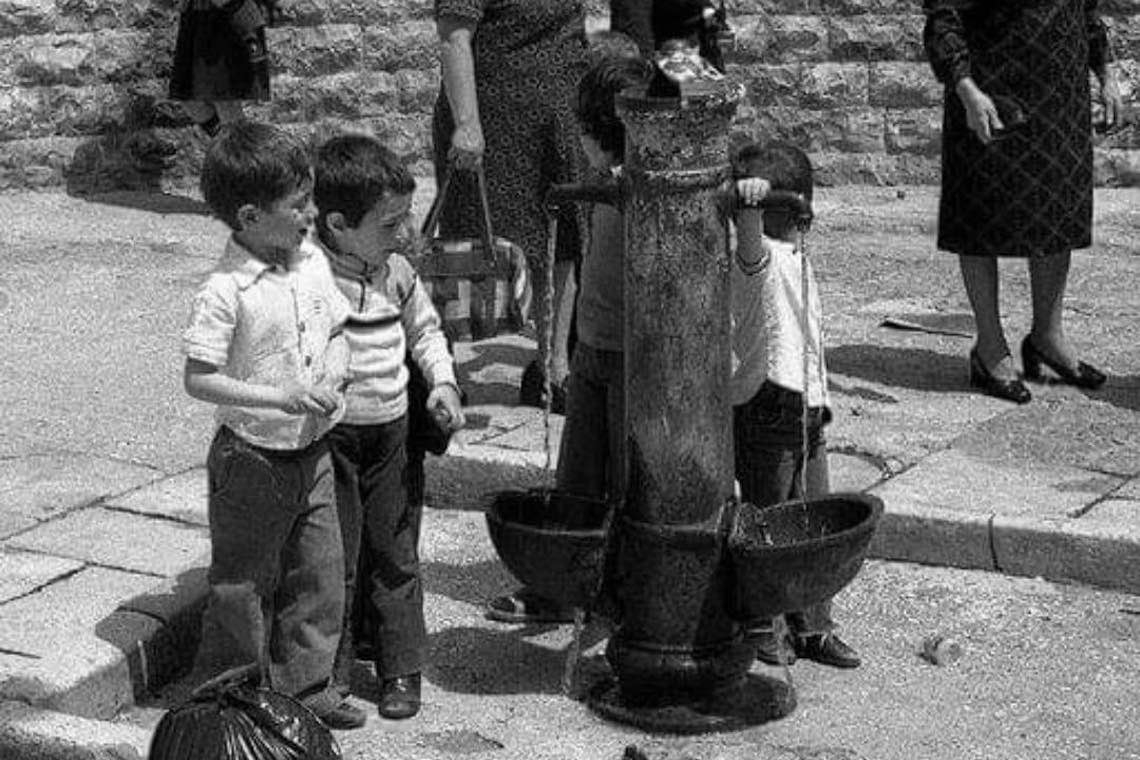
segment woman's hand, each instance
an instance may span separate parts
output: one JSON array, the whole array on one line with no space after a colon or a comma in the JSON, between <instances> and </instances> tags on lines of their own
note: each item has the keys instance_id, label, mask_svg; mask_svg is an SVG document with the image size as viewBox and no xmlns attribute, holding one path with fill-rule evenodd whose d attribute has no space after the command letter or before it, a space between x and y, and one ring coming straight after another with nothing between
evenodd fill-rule
<instances>
[{"instance_id":1,"label":"woman's hand","mask_svg":"<svg viewBox=\"0 0 1140 760\"><path fill-rule=\"evenodd\" d=\"M1099 77L1100 85L1100 96L1103 107L1103 130L1107 131L1122 126L1124 121L1123 101L1118 82L1114 73L1109 68Z\"/></svg>"},{"instance_id":2,"label":"woman's hand","mask_svg":"<svg viewBox=\"0 0 1140 760\"><path fill-rule=\"evenodd\" d=\"M966 111L968 127L982 143L988 145L994 137L994 133L1003 129L1004 125L999 117L997 109L992 99L979 88L972 78L965 77L958 82L955 89Z\"/></svg>"},{"instance_id":3,"label":"woman's hand","mask_svg":"<svg viewBox=\"0 0 1140 760\"><path fill-rule=\"evenodd\" d=\"M475 170L481 165L485 148L485 144L481 125L478 118L470 121L458 124L453 132L451 144L448 155L457 168Z\"/></svg>"}]
</instances>

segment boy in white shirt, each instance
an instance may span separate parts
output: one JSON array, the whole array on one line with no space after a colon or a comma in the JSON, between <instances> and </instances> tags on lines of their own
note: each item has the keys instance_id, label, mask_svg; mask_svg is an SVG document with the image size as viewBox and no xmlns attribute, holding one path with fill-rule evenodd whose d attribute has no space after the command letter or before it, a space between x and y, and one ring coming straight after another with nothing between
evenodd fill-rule
<instances>
[{"instance_id":1,"label":"boy in white shirt","mask_svg":"<svg viewBox=\"0 0 1140 760\"><path fill-rule=\"evenodd\" d=\"M798 221L788 209L760 209L759 204L769 188L798 192L810 204L813 191L812 167L806 154L791 144L774 142L761 146L750 144L739 150L733 162L738 194L745 206L736 217L737 243L731 283L734 371L729 394L734 407L735 472L743 502L762 507L791 499L820 497L829 491L824 427L831 419L820 326L821 312L817 286L808 261L796 244ZM852 668L861 664L857 653L834 633L830 599L806 609L785 614L789 642L777 635L775 620L751 621L749 628L760 660L778 664L780 649L790 644L793 655L837 667ZM805 460L802 409L805 390L808 403L807 455ZM808 281L807 304L803 299L802 282L805 266ZM804 374L804 350L808 355L806 384ZM801 472L807 494L800 494Z\"/></svg>"},{"instance_id":2,"label":"boy in white shirt","mask_svg":"<svg viewBox=\"0 0 1140 760\"><path fill-rule=\"evenodd\" d=\"M322 252L305 239L314 218L311 163L303 143L271 125L244 121L225 127L207 151L201 175L202 194L213 212L232 229L225 252L195 296L189 325L183 337L185 389L191 396L217 405L217 431L208 453L208 515L212 554L208 577L210 585L195 673L204 678L232 666L267 661L271 687L300 699L331 728L363 726L365 714L344 700L329 686L344 608L342 543L334 496L333 471L326 434L344 411L342 388L348 349L340 333L349 305L336 289Z\"/></svg>"}]
</instances>

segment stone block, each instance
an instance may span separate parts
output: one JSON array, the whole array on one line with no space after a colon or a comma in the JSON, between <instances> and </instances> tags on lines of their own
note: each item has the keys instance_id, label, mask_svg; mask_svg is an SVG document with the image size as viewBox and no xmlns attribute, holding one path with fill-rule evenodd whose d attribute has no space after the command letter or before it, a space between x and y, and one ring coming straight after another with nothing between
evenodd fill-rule
<instances>
[{"instance_id":1,"label":"stone block","mask_svg":"<svg viewBox=\"0 0 1140 760\"><path fill-rule=\"evenodd\" d=\"M109 508L133 513L164 517L183 522L204 526L208 525L207 505L208 485L205 467L199 467L180 474L162 479L106 500L105 505Z\"/></svg>"},{"instance_id":2,"label":"stone block","mask_svg":"<svg viewBox=\"0 0 1140 760\"><path fill-rule=\"evenodd\" d=\"M793 108L801 86L802 70L801 64L779 64L771 65L757 64L739 68L738 73L745 83L746 89L744 103L763 109L773 106Z\"/></svg>"},{"instance_id":3,"label":"stone block","mask_svg":"<svg viewBox=\"0 0 1140 760\"><path fill-rule=\"evenodd\" d=\"M868 91L869 69L867 64L857 63L836 63L828 62L805 68L801 82L801 94L800 107L810 109L828 109L864 105L868 104Z\"/></svg>"},{"instance_id":4,"label":"stone block","mask_svg":"<svg viewBox=\"0 0 1140 760\"><path fill-rule=\"evenodd\" d=\"M6 550L0 550L0 606L18 597L25 596L59 579L75 573L84 567L83 563L76 560L26 552Z\"/></svg>"},{"instance_id":5,"label":"stone block","mask_svg":"<svg viewBox=\"0 0 1140 760\"><path fill-rule=\"evenodd\" d=\"M114 613L120 601L145 592L156 580L151 576L91 567L52 584L37 592L4 605L4 613L0 618L0 647L11 654L0 656L0 699L14 699L88 717L108 718L133 701L134 688L127 659L117 647L95 635L100 623Z\"/></svg>"},{"instance_id":6,"label":"stone block","mask_svg":"<svg viewBox=\"0 0 1140 760\"><path fill-rule=\"evenodd\" d=\"M121 462L82 455L64 454L44 454L0 461L0 515L7 515L10 520L2 521L12 527L13 521L20 522L26 527L117 493L121 493L157 479L162 474L154 470Z\"/></svg>"},{"instance_id":7,"label":"stone block","mask_svg":"<svg viewBox=\"0 0 1140 760\"><path fill-rule=\"evenodd\" d=\"M879 61L871 64L869 71L869 101L872 105L898 109L936 108L941 112L944 88L935 78L929 65L925 62Z\"/></svg>"},{"instance_id":8,"label":"stone block","mask_svg":"<svg viewBox=\"0 0 1140 760\"><path fill-rule=\"evenodd\" d=\"M1121 590L1133 594L1140 593L1140 525L1134 521L1124 524L1087 518L1054 520L1018 515L997 515L993 523L994 554L997 570L1009 574L1071 581Z\"/></svg>"},{"instance_id":9,"label":"stone block","mask_svg":"<svg viewBox=\"0 0 1140 760\"><path fill-rule=\"evenodd\" d=\"M359 70L363 51L363 39L359 26L344 24L329 24L324 26L292 28L276 27L270 28L267 43L279 73L305 78Z\"/></svg>"},{"instance_id":10,"label":"stone block","mask_svg":"<svg viewBox=\"0 0 1140 760\"><path fill-rule=\"evenodd\" d=\"M827 27L823 20L817 17L794 15L764 15L760 16L734 16L729 20L736 34L735 43L725 52L726 62L746 65L758 62L771 63L788 63L810 61L822 61L827 59Z\"/></svg>"},{"instance_id":11,"label":"stone block","mask_svg":"<svg viewBox=\"0 0 1140 760\"><path fill-rule=\"evenodd\" d=\"M56 4L51 0L0 0L0 39L28 35L36 35L48 33L53 29L57 18Z\"/></svg>"},{"instance_id":12,"label":"stone block","mask_svg":"<svg viewBox=\"0 0 1140 760\"><path fill-rule=\"evenodd\" d=\"M361 64L368 69L390 72L402 69L434 70L438 68L439 41L435 23L429 19L406 22L397 26L368 25L361 31Z\"/></svg>"},{"instance_id":13,"label":"stone block","mask_svg":"<svg viewBox=\"0 0 1140 760\"><path fill-rule=\"evenodd\" d=\"M25 532L9 540L9 546L79 559L91 563L159 576L172 576L184 570L209 546L208 533L204 528L172 521L100 508L92 508L78 511Z\"/></svg>"},{"instance_id":14,"label":"stone block","mask_svg":"<svg viewBox=\"0 0 1140 760\"><path fill-rule=\"evenodd\" d=\"M884 511L869 548L869 556L884 559L954 567L988 570L994 570L989 517L983 514L947 509L930 503L912 492L894 486L894 481L889 481L869 491L883 499Z\"/></svg>"},{"instance_id":15,"label":"stone block","mask_svg":"<svg viewBox=\"0 0 1140 760\"><path fill-rule=\"evenodd\" d=\"M811 127L811 140L808 144L811 151L869 154L881 154L884 149L884 115L882 110L863 107L822 110L813 113L814 119L808 122Z\"/></svg>"},{"instance_id":16,"label":"stone block","mask_svg":"<svg viewBox=\"0 0 1140 760\"><path fill-rule=\"evenodd\" d=\"M149 72L151 76L166 77L169 73L169 53L164 49L160 51L144 32L108 30L95 33L74 33L18 37L0 53L0 68L13 72L14 83L27 86L66 85L81 86L102 83L116 83L138 78L140 72Z\"/></svg>"},{"instance_id":17,"label":"stone block","mask_svg":"<svg viewBox=\"0 0 1140 760\"><path fill-rule=\"evenodd\" d=\"M885 149L889 153L901 153L916 154L935 158L941 155L941 126L942 116L941 109L920 108L908 110L889 109L884 114Z\"/></svg>"},{"instance_id":18,"label":"stone block","mask_svg":"<svg viewBox=\"0 0 1140 760\"><path fill-rule=\"evenodd\" d=\"M861 14L848 16L836 15L830 16L827 22L830 52L832 60L849 61L923 60L925 56L922 40L922 30L923 16L914 14L900 15Z\"/></svg>"},{"instance_id":19,"label":"stone block","mask_svg":"<svg viewBox=\"0 0 1140 760\"><path fill-rule=\"evenodd\" d=\"M0 703L0 757L12 760L146 760L152 732L135 726L85 718L35 707L20 702L7 701Z\"/></svg>"}]
</instances>

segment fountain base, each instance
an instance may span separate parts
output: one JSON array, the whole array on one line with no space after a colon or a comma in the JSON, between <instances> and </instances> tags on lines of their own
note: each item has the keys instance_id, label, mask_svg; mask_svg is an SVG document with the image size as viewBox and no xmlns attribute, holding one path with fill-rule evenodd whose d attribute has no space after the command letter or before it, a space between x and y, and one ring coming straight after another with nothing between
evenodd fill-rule
<instances>
[{"instance_id":1,"label":"fountain base","mask_svg":"<svg viewBox=\"0 0 1140 760\"><path fill-rule=\"evenodd\" d=\"M793 685L778 678L750 672L733 684L704 696L696 697L681 695L672 700L667 696L648 703L628 698L615 677L609 676L592 685L586 696L587 705L603 718L654 733L695 734L735 731L757 726L785 717L795 710L796 694Z\"/></svg>"}]
</instances>

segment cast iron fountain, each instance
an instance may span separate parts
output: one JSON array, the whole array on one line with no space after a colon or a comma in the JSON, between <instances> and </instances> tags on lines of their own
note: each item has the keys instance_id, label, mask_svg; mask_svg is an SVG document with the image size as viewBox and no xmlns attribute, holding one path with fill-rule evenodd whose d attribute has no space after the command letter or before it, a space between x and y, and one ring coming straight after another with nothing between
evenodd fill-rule
<instances>
[{"instance_id":1,"label":"cast iron fountain","mask_svg":"<svg viewBox=\"0 0 1140 760\"><path fill-rule=\"evenodd\" d=\"M755 651L744 638L741 622L805 607L837 593L856 576L883 506L875 497L843 492L816 501L785 503L762 509L733 500L732 413L726 388L730 377L729 266L724 222L717 207L729 176L728 128L741 93L726 83L696 94L666 99L628 91L618 101L627 132L626 158L621 185L609 194L595 188L563 189L563 199L582 198L616 204L625 212L625 345L628 469L625 500L612 506L545 490L499 494L486 515L497 552L518 580L545 595L580 608L595 606L600 585L615 626L605 654L613 675L594 684L586 701L606 718L652 730L697 732L729 729L773 720L794 710L795 694L790 682L751 672Z\"/></svg>"}]
</instances>

